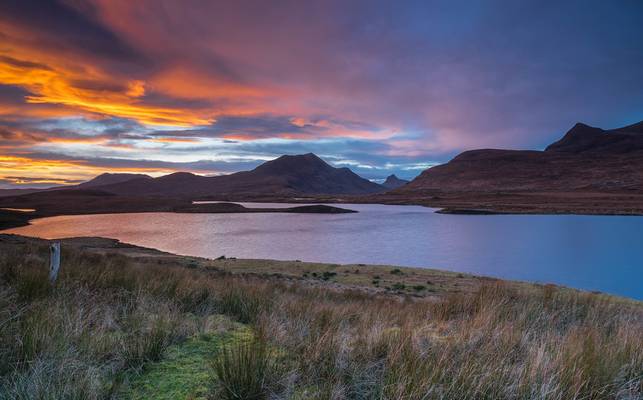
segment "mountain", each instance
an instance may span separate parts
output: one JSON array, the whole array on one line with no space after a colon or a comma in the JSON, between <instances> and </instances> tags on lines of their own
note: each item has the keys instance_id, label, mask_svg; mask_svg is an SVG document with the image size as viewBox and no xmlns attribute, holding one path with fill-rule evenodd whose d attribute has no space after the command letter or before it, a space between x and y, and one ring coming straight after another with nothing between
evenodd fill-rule
<instances>
[{"instance_id":1,"label":"mountain","mask_svg":"<svg viewBox=\"0 0 643 400\"><path fill-rule=\"evenodd\" d=\"M16 196L33 193L42 191L48 189L34 189L28 188L30 189L24 188L26 189L0 189L0 197L5 197Z\"/></svg>"},{"instance_id":2,"label":"mountain","mask_svg":"<svg viewBox=\"0 0 643 400\"><path fill-rule=\"evenodd\" d=\"M402 179L399 179L394 173L386 178L385 182L381 183L383 184L381 185L390 190L399 188L400 187L410 182L410 181Z\"/></svg>"},{"instance_id":3,"label":"mountain","mask_svg":"<svg viewBox=\"0 0 643 400\"><path fill-rule=\"evenodd\" d=\"M87 189L107 185L125 182L129 180L145 178L147 179L151 179L151 177L147 175L141 174L117 173L103 173L88 181L77 185L61 186L57 186L46 188L4 189L0 189L0 197L8 197L24 195L33 193L59 191L57 190Z\"/></svg>"},{"instance_id":4,"label":"mountain","mask_svg":"<svg viewBox=\"0 0 643 400\"><path fill-rule=\"evenodd\" d=\"M643 150L643 122L621 128L606 131L602 129L589 126L578 122L572 129L568 131L562 139L552 144L546 148L545 152L552 152L596 154L626 154Z\"/></svg>"},{"instance_id":5,"label":"mountain","mask_svg":"<svg viewBox=\"0 0 643 400\"><path fill-rule=\"evenodd\" d=\"M280 181L289 190L293 190L298 193L311 194L360 194L381 192L383 189L380 185L360 177L348 168L334 168L313 153L301 155L285 155L260 165L252 171L246 173L232 174L238 176L242 174L245 179L275 180Z\"/></svg>"},{"instance_id":6,"label":"mountain","mask_svg":"<svg viewBox=\"0 0 643 400\"><path fill-rule=\"evenodd\" d=\"M574 126L559 140L551 144L543 151L483 149L463 152L447 163L427 169L407 185L388 192L379 201L425 204L438 207L452 207L513 212L564 212L587 213L643 213L643 122L621 128L606 130L579 123Z\"/></svg>"},{"instance_id":7,"label":"mountain","mask_svg":"<svg viewBox=\"0 0 643 400\"><path fill-rule=\"evenodd\" d=\"M141 178L129 180L125 182L100 186L100 190L119 195L140 196L199 197L238 197L264 195L286 196L327 194L332 195L352 195L377 193L385 190L382 186L362 178L347 168L334 168L313 153L301 155L285 155L265 163L250 171L239 172L228 175L206 177L185 172L176 173L157 178Z\"/></svg>"},{"instance_id":8,"label":"mountain","mask_svg":"<svg viewBox=\"0 0 643 400\"><path fill-rule=\"evenodd\" d=\"M411 193L421 191L463 192L524 191L551 191L558 192L579 191L618 192L643 190L643 124L637 124L622 128L610 130L605 130L578 123L565 134L563 138L547 147L545 151L505 150L487 149L467 151L460 154L447 163L425 170L409 184L397 190L397 193Z\"/></svg>"},{"instance_id":9,"label":"mountain","mask_svg":"<svg viewBox=\"0 0 643 400\"><path fill-rule=\"evenodd\" d=\"M84 189L114 184L126 182L135 179L151 179L151 177L147 175L143 174L119 173L103 173L88 181L72 187L77 188Z\"/></svg>"}]
</instances>

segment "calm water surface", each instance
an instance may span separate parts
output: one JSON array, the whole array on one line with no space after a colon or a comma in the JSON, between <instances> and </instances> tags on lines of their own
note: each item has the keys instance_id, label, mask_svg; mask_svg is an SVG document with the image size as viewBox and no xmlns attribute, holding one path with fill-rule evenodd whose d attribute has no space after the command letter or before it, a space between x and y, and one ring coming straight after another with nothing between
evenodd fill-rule
<instances>
[{"instance_id":1,"label":"calm water surface","mask_svg":"<svg viewBox=\"0 0 643 400\"><path fill-rule=\"evenodd\" d=\"M104 236L135 244L180 254L208 257L262 258L337 263L361 263L429 267L504 278L540 282L550 282L583 289L597 290L643 300L643 217L595 216L525 216L505 215L483 216L435 214L431 209L414 206L360 205L341 205L361 212L354 214L327 215L317 214L191 214L157 213L63 216L35 220L31 226L13 229L12 233L49 238L80 236ZM245 205L256 207L274 205L253 203Z\"/></svg>"}]
</instances>

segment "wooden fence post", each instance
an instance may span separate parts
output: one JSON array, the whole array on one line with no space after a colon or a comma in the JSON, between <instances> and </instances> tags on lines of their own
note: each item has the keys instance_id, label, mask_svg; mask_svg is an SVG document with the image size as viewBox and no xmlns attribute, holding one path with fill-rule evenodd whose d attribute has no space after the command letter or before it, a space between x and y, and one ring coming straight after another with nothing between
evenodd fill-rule
<instances>
[{"instance_id":1,"label":"wooden fence post","mask_svg":"<svg viewBox=\"0 0 643 400\"><path fill-rule=\"evenodd\" d=\"M60 259L61 247L60 242L53 242L50 246L50 257L49 276L50 284L54 284L57 278L60 266Z\"/></svg>"}]
</instances>

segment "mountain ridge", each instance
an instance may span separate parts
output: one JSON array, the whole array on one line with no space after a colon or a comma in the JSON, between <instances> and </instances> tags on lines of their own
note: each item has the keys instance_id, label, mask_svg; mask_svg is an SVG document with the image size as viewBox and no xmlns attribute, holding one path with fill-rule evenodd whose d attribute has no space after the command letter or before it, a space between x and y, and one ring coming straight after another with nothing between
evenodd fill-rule
<instances>
[{"instance_id":1,"label":"mountain ridge","mask_svg":"<svg viewBox=\"0 0 643 400\"><path fill-rule=\"evenodd\" d=\"M71 188L86 188L102 186L120 183L135 179L154 179L150 176L145 174L119 173L109 173L105 172L95 177L90 180L74 186Z\"/></svg>"},{"instance_id":2,"label":"mountain ridge","mask_svg":"<svg viewBox=\"0 0 643 400\"><path fill-rule=\"evenodd\" d=\"M641 123L622 128L605 130L577 122L560 140L551 144L543 151L482 149L463 152L447 163L425 170L404 189L409 190L416 188L444 190L479 190L483 191L504 190L512 191L525 190L630 190L636 186L643 190L643 175L636 166L643 167L643 135L632 131L632 127L637 128Z\"/></svg>"},{"instance_id":3,"label":"mountain ridge","mask_svg":"<svg viewBox=\"0 0 643 400\"><path fill-rule=\"evenodd\" d=\"M330 165L313 153L298 155L284 155L264 163L249 171L242 171L226 175L210 176L203 176L185 172L178 172L156 178L140 178L99 186L101 190L118 195L188 197L237 196L263 194L273 194L292 196L299 194L322 195L347 195L370 194L384 191L384 187L360 177L348 168L337 168Z\"/></svg>"}]
</instances>

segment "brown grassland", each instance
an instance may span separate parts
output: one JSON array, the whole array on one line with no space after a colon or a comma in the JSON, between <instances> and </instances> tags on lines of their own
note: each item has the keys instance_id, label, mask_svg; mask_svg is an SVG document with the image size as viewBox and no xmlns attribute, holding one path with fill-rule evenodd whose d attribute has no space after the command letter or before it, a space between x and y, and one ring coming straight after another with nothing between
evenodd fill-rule
<instances>
[{"instance_id":1,"label":"brown grassland","mask_svg":"<svg viewBox=\"0 0 643 400\"><path fill-rule=\"evenodd\" d=\"M64 243L61 273L54 287L47 282L47 242L3 235L0 241L0 400L19 399L197 398L225 399L643 399L643 306L640 302L546 285L528 285L440 272L369 266L324 266L320 264L253 262L226 260L213 261L151 253L135 249L101 249Z\"/></svg>"}]
</instances>

